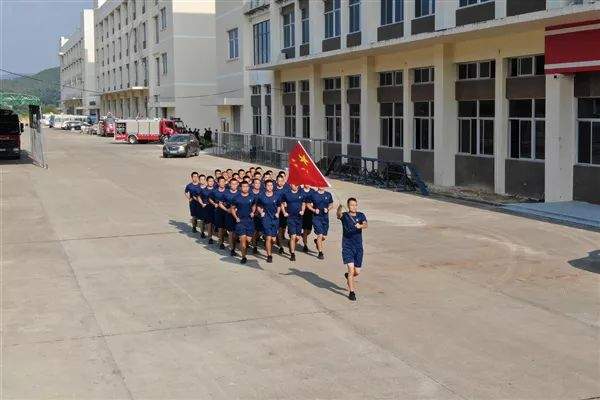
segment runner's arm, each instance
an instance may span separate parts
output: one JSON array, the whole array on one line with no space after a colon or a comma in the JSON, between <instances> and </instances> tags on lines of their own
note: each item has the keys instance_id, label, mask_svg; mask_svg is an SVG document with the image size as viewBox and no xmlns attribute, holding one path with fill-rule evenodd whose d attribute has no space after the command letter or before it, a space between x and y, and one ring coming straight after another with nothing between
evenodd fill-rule
<instances>
[{"instance_id":1,"label":"runner's arm","mask_svg":"<svg viewBox=\"0 0 600 400\"><path fill-rule=\"evenodd\" d=\"M336 213L337 219L341 219L343 214L343 206L340 204L337 209Z\"/></svg>"}]
</instances>

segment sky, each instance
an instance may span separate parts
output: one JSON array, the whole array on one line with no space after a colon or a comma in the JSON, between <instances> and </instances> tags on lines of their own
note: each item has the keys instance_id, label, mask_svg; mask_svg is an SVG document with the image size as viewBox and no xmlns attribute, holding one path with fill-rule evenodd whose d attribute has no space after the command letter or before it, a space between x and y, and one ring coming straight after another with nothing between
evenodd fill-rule
<instances>
[{"instance_id":1,"label":"sky","mask_svg":"<svg viewBox=\"0 0 600 400\"><path fill-rule=\"evenodd\" d=\"M85 8L92 8L93 0L0 0L0 68L19 73L36 73L44 69L58 66L58 49L60 36L69 36L77 27L81 20L80 12Z\"/></svg>"}]
</instances>

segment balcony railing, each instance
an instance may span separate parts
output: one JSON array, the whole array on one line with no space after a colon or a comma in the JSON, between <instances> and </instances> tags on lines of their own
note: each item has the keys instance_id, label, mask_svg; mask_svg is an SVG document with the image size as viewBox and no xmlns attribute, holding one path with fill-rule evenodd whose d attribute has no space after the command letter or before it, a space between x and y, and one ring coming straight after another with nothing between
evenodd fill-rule
<instances>
[{"instance_id":1,"label":"balcony railing","mask_svg":"<svg viewBox=\"0 0 600 400\"><path fill-rule=\"evenodd\" d=\"M264 9L268 8L270 4L270 0L249 0L246 5L245 9L244 14L249 15Z\"/></svg>"}]
</instances>

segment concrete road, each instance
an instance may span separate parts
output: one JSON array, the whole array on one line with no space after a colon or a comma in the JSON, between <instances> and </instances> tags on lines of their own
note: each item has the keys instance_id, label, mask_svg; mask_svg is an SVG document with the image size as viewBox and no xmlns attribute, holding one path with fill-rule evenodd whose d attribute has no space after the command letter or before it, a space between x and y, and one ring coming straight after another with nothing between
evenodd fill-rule
<instances>
[{"instance_id":1,"label":"concrete road","mask_svg":"<svg viewBox=\"0 0 600 400\"><path fill-rule=\"evenodd\" d=\"M339 250L340 225L334 220L324 262L300 253L295 263L276 255L273 265L252 256L245 267L191 233L183 190L191 170L206 171L243 164L205 155L190 159L162 159L159 145L116 145L108 139L54 131L47 131L48 171L29 164L1 164L2 244L2 398L271 399L579 399L600 397L600 266L588 253L600 249L600 234L461 205L334 181L338 196L356 195L370 222L366 239L366 265L359 283L358 302L348 302Z\"/></svg>"}]
</instances>

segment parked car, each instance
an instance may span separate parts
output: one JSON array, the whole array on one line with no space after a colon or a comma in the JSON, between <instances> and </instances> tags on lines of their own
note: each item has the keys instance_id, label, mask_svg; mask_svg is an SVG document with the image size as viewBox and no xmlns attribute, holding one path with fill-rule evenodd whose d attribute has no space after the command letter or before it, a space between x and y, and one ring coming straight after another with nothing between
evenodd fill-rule
<instances>
[{"instance_id":1,"label":"parked car","mask_svg":"<svg viewBox=\"0 0 600 400\"><path fill-rule=\"evenodd\" d=\"M69 121L65 122L62 128L64 130L81 130L82 126L82 122L78 121Z\"/></svg>"},{"instance_id":2,"label":"parked car","mask_svg":"<svg viewBox=\"0 0 600 400\"><path fill-rule=\"evenodd\" d=\"M176 134L169 137L165 142L163 146L163 157L167 158L171 156L178 156L189 157L193 155L198 155L200 151L199 143L196 138L192 135L188 134Z\"/></svg>"}]
</instances>

